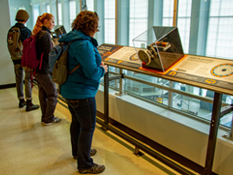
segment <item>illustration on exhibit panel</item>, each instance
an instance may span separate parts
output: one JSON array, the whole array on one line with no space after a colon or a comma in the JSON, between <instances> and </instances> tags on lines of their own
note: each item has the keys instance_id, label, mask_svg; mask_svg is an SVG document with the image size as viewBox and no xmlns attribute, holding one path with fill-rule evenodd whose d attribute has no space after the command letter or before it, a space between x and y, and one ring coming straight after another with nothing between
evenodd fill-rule
<instances>
[{"instance_id":1,"label":"illustration on exhibit panel","mask_svg":"<svg viewBox=\"0 0 233 175\"><path fill-rule=\"evenodd\" d=\"M220 77L228 77L232 75L233 75L233 64L227 63L223 63L225 64L220 64L216 66L211 69L211 73L213 76Z\"/></svg>"},{"instance_id":2,"label":"illustration on exhibit panel","mask_svg":"<svg viewBox=\"0 0 233 175\"><path fill-rule=\"evenodd\" d=\"M138 58L136 52L135 54L135 49L134 47L122 46L107 44L103 44L98 47L98 50L101 56L103 61L105 61L130 67L137 68L141 67L141 62Z\"/></svg>"},{"instance_id":3,"label":"illustration on exhibit panel","mask_svg":"<svg viewBox=\"0 0 233 175\"><path fill-rule=\"evenodd\" d=\"M229 60L216 58L207 57L194 55L188 55L188 56L184 58L184 59L169 70L169 71L165 74L170 76L177 77L185 79L203 83L215 86L222 87L232 90L233 88L233 60Z\"/></svg>"}]
</instances>

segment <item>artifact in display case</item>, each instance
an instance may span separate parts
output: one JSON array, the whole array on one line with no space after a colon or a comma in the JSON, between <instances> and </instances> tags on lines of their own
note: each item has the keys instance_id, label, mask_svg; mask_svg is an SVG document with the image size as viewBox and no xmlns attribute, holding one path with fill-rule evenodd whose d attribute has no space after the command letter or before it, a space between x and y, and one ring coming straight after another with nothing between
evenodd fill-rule
<instances>
[{"instance_id":1,"label":"artifact in display case","mask_svg":"<svg viewBox=\"0 0 233 175\"><path fill-rule=\"evenodd\" d=\"M58 25L54 27L54 33L55 33L57 38L61 38L62 36L66 34L66 31L63 25Z\"/></svg>"},{"instance_id":2,"label":"artifact in display case","mask_svg":"<svg viewBox=\"0 0 233 175\"><path fill-rule=\"evenodd\" d=\"M139 58L142 62L142 67L147 68L155 69L161 71L165 71L184 56L182 45L180 39L179 33L177 27L168 27L154 26L148 30L137 37L133 39L134 46ZM138 51L138 48L142 48L140 49ZM146 48L144 47L147 46Z\"/></svg>"},{"instance_id":3,"label":"artifact in display case","mask_svg":"<svg viewBox=\"0 0 233 175\"><path fill-rule=\"evenodd\" d=\"M53 45L56 46L59 44L58 40L67 33L66 32L66 31L63 25L58 25L54 27L54 32L52 33L53 39L52 37L53 43Z\"/></svg>"}]
</instances>

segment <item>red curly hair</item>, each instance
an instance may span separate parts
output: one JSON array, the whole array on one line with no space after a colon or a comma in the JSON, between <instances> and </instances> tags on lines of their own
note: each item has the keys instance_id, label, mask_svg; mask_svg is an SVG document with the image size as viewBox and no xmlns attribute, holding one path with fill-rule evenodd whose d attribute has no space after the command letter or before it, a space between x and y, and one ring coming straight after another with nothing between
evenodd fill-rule
<instances>
[{"instance_id":1,"label":"red curly hair","mask_svg":"<svg viewBox=\"0 0 233 175\"><path fill-rule=\"evenodd\" d=\"M72 30L76 29L81 31L88 36L90 36L91 33L95 33L97 29L98 32L98 24L99 18L96 12L88 11L83 11L79 13L76 18L73 22L71 28L72 26Z\"/></svg>"},{"instance_id":2,"label":"red curly hair","mask_svg":"<svg viewBox=\"0 0 233 175\"><path fill-rule=\"evenodd\" d=\"M38 36L37 35L40 31L42 28L42 27L44 24L45 19L48 19L49 20L54 17L52 14L48 13L44 13L40 16L38 16L36 23L32 32L33 37L34 36Z\"/></svg>"}]
</instances>

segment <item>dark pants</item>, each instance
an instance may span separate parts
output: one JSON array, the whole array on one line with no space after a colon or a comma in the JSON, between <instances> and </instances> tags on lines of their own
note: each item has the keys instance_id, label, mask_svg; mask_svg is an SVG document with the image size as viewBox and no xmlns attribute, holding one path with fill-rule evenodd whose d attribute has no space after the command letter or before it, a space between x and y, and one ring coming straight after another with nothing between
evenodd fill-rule
<instances>
[{"instance_id":1,"label":"dark pants","mask_svg":"<svg viewBox=\"0 0 233 175\"><path fill-rule=\"evenodd\" d=\"M36 81L38 82L39 92L39 96L40 106L42 113L42 122L51 122L54 116L54 112L56 107L57 101L57 89L55 84L51 79L49 74L46 74L36 73L35 76Z\"/></svg>"},{"instance_id":2,"label":"dark pants","mask_svg":"<svg viewBox=\"0 0 233 175\"><path fill-rule=\"evenodd\" d=\"M24 71L25 73L25 79L24 77L25 83L25 91L26 99L28 100L32 100L31 94L32 92L32 88L31 83L30 74L32 74L32 72L24 70L23 69L21 65L22 64L15 64L14 67L16 83L16 87L17 91L18 99L24 99L23 85L23 81Z\"/></svg>"},{"instance_id":3,"label":"dark pants","mask_svg":"<svg viewBox=\"0 0 233 175\"><path fill-rule=\"evenodd\" d=\"M78 100L67 100L67 102L70 112L72 116L72 120L70 128L71 139L72 151L73 156L77 156L78 169L88 169L92 167L93 165L93 160L90 156L90 152L94 129L95 131L96 115L96 104L95 97L90 98Z\"/></svg>"}]
</instances>

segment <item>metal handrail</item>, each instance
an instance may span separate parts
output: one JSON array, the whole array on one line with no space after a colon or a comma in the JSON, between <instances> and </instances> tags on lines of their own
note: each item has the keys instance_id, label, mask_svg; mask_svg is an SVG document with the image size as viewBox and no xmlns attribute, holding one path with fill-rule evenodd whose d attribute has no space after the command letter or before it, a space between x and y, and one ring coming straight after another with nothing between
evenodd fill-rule
<instances>
[{"instance_id":1,"label":"metal handrail","mask_svg":"<svg viewBox=\"0 0 233 175\"><path fill-rule=\"evenodd\" d=\"M141 100L157 105L161 107L166 108L174 112L175 112L179 113L188 117L194 118L201 121L205 123L210 123L210 121L206 119L203 119L199 117L195 116L191 114L186 113L182 111L172 108L172 105L168 105L173 101L171 100L172 96L172 92L175 93L192 98L213 104L213 99L208 97L204 97L192 94L184 91L171 88L172 86L167 87L162 85L157 84L143 80L130 76L124 74L122 78L127 79L141 83L151 86L168 91L170 95L169 94L168 101L170 101L171 102L167 105L154 102L141 97L138 95L133 94L124 90L123 89L123 83L121 78L119 79L120 81L119 85L120 85L119 89L115 88L120 91L119 92L117 95L121 95L125 92L129 95L133 96ZM122 75L123 71L123 68L119 68L119 73L109 71L109 73L115 75L113 76L118 76ZM229 128L224 126L221 126L222 129L229 130ZM228 104L224 102L222 102L222 106L226 106L230 104ZM170 84L174 82L170 80Z\"/></svg>"},{"instance_id":2,"label":"metal handrail","mask_svg":"<svg viewBox=\"0 0 233 175\"><path fill-rule=\"evenodd\" d=\"M138 78L133 77L125 75L124 74L124 78L127 79L135 81L141 83L152 86L158 88L169 91L175 93L189 97L197 99L203 101L210 103L213 103L213 99L208 97L204 97L193 94L180 90L175 89L160 85L146 81L142 80ZM116 75L121 75L118 73L109 71L111 72L108 73ZM228 105L230 104L228 104L223 102L222 104L223 106Z\"/></svg>"}]
</instances>

